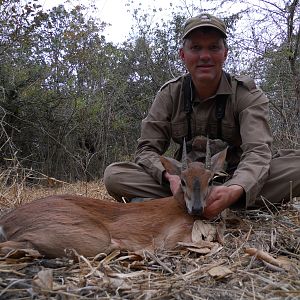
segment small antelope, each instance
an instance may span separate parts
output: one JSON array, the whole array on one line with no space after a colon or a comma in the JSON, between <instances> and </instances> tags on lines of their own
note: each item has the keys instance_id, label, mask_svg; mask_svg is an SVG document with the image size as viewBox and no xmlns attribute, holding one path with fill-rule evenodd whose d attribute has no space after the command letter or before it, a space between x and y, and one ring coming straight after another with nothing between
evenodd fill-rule
<instances>
[{"instance_id":1,"label":"small antelope","mask_svg":"<svg viewBox=\"0 0 300 300\"><path fill-rule=\"evenodd\" d=\"M202 212L205 205L205 200L209 192L215 172L222 169L226 155L225 149L211 157L211 163L206 162L206 166L201 162L188 162L187 157L183 157L182 164L173 159L161 157L161 161L168 173L180 175L181 181L181 188L174 196L137 203L130 203L126 204L114 202L107 202L92 198L70 195L51 196L37 200L19 207L11 211L0 220L0 254L6 254L13 249L36 249L43 255L50 258L66 256L65 249L74 249L80 254L91 258L99 253L108 253L116 249L134 251L161 249L174 249L178 242L191 242L191 234L194 221Z\"/></svg>"}]
</instances>

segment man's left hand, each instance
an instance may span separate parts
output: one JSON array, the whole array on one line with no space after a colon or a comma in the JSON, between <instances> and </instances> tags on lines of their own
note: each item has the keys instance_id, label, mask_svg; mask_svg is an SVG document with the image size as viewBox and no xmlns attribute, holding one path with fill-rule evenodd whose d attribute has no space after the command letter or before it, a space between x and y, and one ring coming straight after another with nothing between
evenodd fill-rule
<instances>
[{"instance_id":1,"label":"man's left hand","mask_svg":"<svg viewBox=\"0 0 300 300\"><path fill-rule=\"evenodd\" d=\"M225 209L229 207L234 203L243 195L244 191L244 190L241 186L237 185L233 185L229 186L217 186L213 187L208 197L204 211L203 216L209 219L211 219L215 217L219 214Z\"/></svg>"}]
</instances>

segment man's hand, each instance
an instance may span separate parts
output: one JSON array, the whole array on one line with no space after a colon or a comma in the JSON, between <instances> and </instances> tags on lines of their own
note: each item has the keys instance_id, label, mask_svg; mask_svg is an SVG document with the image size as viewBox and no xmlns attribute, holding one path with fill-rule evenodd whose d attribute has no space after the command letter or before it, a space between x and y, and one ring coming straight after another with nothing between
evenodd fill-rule
<instances>
[{"instance_id":1,"label":"man's hand","mask_svg":"<svg viewBox=\"0 0 300 300\"><path fill-rule=\"evenodd\" d=\"M179 176L177 175L172 175L165 171L163 177L164 175L164 177L168 182L169 180L170 186L170 188L173 195L175 195L178 190L180 187L180 183L181 181Z\"/></svg>"},{"instance_id":2,"label":"man's hand","mask_svg":"<svg viewBox=\"0 0 300 300\"><path fill-rule=\"evenodd\" d=\"M216 216L234 203L243 195L244 191L244 190L241 186L237 185L232 185L230 186L215 186L212 190L208 197L204 211L203 216L209 219L211 219Z\"/></svg>"}]
</instances>

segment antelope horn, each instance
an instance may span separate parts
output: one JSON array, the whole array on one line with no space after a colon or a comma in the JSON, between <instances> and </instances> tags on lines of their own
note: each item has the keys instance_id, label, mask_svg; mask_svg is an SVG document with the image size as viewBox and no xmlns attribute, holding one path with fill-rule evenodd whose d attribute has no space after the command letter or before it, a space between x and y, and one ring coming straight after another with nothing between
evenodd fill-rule
<instances>
[{"instance_id":1,"label":"antelope horn","mask_svg":"<svg viewBox=\"0 0 300 300\"><path fill-rule=\"evenodd\" d=\"M206 150L205 168L209 170L211 169L211 151L210 146L209 137L207 137Z\"/></svg>"},{"instance_id":2,"label":"antelope horn","mask_svg":"<svg viewBox=\"0 0 300 300\"><path fill-rule=\"evenodd\" d=\"M188 168L187 155L186 142L184 137L183 143L182 156L181 162L182 161L181 171L183 171L187 169Z\"/></svg>"}]
</instances>

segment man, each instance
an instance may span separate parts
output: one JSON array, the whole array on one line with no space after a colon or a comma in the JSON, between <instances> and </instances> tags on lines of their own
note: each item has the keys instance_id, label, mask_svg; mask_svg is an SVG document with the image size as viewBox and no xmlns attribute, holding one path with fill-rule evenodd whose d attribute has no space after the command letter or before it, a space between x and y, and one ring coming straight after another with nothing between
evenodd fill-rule
<instances>
[{"instance_id":1,"label":"man","mask_svg":"<svg viewBox=\"0 0 300 300\"><path fill-rule=\"evenodd\" d=\"M124 197L129 200L137 197L153 199L170 196L176 192L180 185L179 176L167 174L160 162L159 158L169 147L171 139L181 146L184 138L190 140L196 136L203 135L211 138L220 138L229 144L240 162L233 169L231 178L221 186L214 187L207 200L204 216L208 218L213 218L225 209L233 205L247 208L259 204L258 200L261 195L274 204L289 198L289 185L292 180L294 197L300 195L300 153L292 150L282 152L272 159L271 148L272 137L268 123L269 118L268 99L261 90L257 88L253 80L246 76L231 76L223 71L223 66L228 54L226 26L223 21L209 14L202 14L187 20L183 30L183 42L180 52L180 56L186 67L188 73L165 84L159 91L147 117L143 121L134 163L115 163L107 167L104 176L104 182L109 193L119 201ZM176 159L181 159L177 154Z\"/></svg>"}]
</instances>

